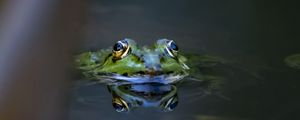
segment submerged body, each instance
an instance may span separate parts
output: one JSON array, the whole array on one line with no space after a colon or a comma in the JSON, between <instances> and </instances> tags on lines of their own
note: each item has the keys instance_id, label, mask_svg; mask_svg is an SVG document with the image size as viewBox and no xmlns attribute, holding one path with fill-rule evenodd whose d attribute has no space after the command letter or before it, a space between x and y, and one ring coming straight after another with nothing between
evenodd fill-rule
<instances>
[{"instance_id":1,"label":"submerged body","mask_svg":"<svg viewBox=\"0 0 300 120\"><path fill-rule=\"evenodd\" d=\"M178 47L174 41L166 39L161 39L156 42L152 47L146 47L146 46L139 48L134 40L128 39L123 40L119 41L114 45L112 50L103 50L95 52L89 52L83 53L77 56L76 63L79 69L83 71L84 75L90 78L95 79L100 79L107 78L111 79L124 80L136 83L153 82L168 83L177 81L188 75L189 68L185 63L187 59L185 57L178 53Z\"/></svg>"}]
</instances>

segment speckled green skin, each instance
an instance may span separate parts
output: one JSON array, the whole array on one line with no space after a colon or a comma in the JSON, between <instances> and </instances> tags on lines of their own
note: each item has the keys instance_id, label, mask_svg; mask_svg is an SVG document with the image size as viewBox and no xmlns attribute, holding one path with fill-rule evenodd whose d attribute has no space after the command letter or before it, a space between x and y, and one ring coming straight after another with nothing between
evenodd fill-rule
<instances>
[{"instance_id":1,"label":"speckled green skin","mask_svg":"<svg viewBox=\"0 0 300 120\"><path fill-rule=\"evenodd\" d=\"M138 76L142 74L144 75L148 75L152 76L164 74L188 74L188 69L185 63L187 59L181 54L177 54L176 57L171 57L166 54L164 50L166 46L159 41L158 41L151 47L144 46L139 48L133 40L128 39L129 44L131 48L131 52L127 56L123 58L118 60L114 60L112 54L112 49L108 49L91 52L87 52L77 55L75 63L77 68L82 71L85 76L89 78L97 78L97 76L105 75L114 74L129 76ZM160 66L160 69L156 68L156 66Z\"/></svg>"}]
</instances>

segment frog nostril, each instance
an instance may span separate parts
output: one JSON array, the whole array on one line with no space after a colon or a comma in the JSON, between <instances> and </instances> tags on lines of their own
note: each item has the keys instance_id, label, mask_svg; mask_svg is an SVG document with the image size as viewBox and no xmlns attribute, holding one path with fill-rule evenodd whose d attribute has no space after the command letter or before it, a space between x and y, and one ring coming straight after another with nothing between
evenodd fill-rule
<instances>
[{"instance_id":1,"label":"frog nostril","mask_svg":"<svg viewBox=\"0 0 300 120\"><path fill-rule=\"evenodd\" d=\"M125 76L128 76L128 73L124 73L121 75Z\"/></svg>"}]
</instances>

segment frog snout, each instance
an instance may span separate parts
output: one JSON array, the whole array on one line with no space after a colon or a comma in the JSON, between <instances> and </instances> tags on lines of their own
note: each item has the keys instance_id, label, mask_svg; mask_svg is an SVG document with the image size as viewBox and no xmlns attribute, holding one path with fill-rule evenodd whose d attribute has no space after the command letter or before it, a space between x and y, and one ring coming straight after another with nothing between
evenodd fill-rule
<instances>
[{"instance_id":1,"label":"frog snout","mask_svg":"<svg viewBox=\"0 0 300 120\"><path fill-rule=\"evenodd\" d=\"M145 67L146 68L148 73L151 74L157 74L161 72L162 71L162 67L160 62L160 58L159 54L149 53L148 53L143 57L144 61Z\"/></svg>"},{"instance_id":2,"label":"frog snout","mask_svg":"<svg viewBox=\"0 0 300 120\"><path fill-rule=\"evenodd\" d=\"M154 65L148 65L146 66L147 70L147 72L146 73L150 75L158 75L162 73L162 69L160 64L156 64Z\"/></svg>"}]
</instances>

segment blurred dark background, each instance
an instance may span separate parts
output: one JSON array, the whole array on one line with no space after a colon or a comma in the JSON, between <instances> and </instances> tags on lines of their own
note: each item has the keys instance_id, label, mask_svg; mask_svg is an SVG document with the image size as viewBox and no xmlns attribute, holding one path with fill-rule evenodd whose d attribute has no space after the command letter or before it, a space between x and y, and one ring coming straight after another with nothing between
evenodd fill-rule
<instances>
[{"instance_id":1,"label":"blurred dark background","mask_svg":"<svg viewBox=\"0 0 300 120\"><path fill-rule=\"evenodd\" d=\"M113 1L105 0L88 0L88 6L87 23L85 26L85 31L86 35L84 48L93 48L97 49L110 46L116 41L125 38L132 38L142 45L147 44L151 44L160 38L168 38L173 39L186 50L191 51L198 51L200 50L220 53L226 55L255 54L255 56L260 55L267 58L282 55L290 54L291 51L299 51L299 37L297 29L299 28L299 12L296 1L240 0L231 0L227 1L219 0L169 0L157 1L159 0L147 1L133 0L127 1L117 0Z\"/></svg>"}]
</instances>

